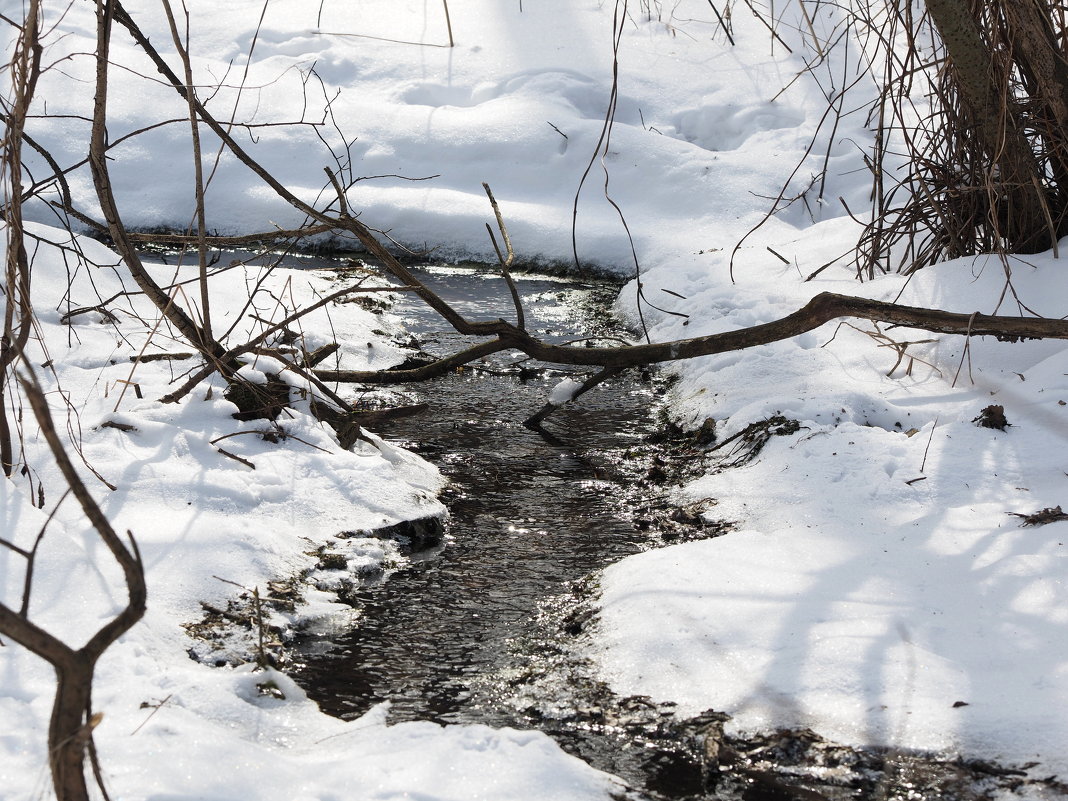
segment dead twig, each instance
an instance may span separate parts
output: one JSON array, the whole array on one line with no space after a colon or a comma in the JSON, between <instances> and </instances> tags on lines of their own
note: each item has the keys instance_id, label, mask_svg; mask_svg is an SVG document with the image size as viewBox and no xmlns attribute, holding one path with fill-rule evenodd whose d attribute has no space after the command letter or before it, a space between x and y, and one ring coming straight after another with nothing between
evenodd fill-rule
<instances>
[{"instance_id":1,"label":"dead twig","mask_svg":"<svg viewBox=\"0 0 1068 801\"><path fill-rule=\"evenodd\" d=\"M506 248L507 256L503 257L491 230L487 223L487 228L501 267L502 273L511 295L516 312L518 329L525 330L525 316L521 300L515 283L510 273L510 269L514 261L514 253L509 235L497 202L488 183L484 182L482 184L492 206L501 235Z\"/></svg>"},{"instance_id":2,"label":"dead twig","mask_svg":"<svg viewBox=\"0 0 1068 801\"><path fill-rule=\"evenodd\" d=\"M1041 526L1056 522L1068 520L1068 514L1064 513L1059 505L1055 507L1046 508L1030 514L1008 513L1022 519L1021 526Z\"/></svg>"},{"instance_id":3,"label":"dead twig","mask_svg":"<svg viewBox=\"0 0 1068 801\"><path fill-rule=\"evenodd\" d=\"M254 470L256 469L255 464L248 460L224 449L216 446L216 449L218 453L243 464Z\"/></svg>"}]
</instances>

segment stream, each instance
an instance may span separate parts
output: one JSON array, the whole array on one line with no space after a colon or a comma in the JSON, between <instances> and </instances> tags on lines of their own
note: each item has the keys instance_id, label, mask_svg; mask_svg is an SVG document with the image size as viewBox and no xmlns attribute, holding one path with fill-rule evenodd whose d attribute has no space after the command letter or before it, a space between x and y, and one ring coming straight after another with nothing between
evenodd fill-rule
<instances>
[{"instance_id":1,"label":"stream","mask_svg":"<svg viewBox=\"0 0 1068 801\"><path fill-rule=\"evenodd\" d=\"M362 617L357 627L329 643L310 639L301 643L295 677L326 713L355 718L380 701L390 701L390 719L540 728L555 737L566 749L634 785L676 798L699 790L702 767L661 730L671 711L640 701L626 712L597 679L571 643L592 613L589 602L596 571L624 557L663 543L663 533L648 519L656 489L643 480L649 468L647 437L654 429L657 393L649 376L630 371L592 391L546 420L544 433L523 428L522 421L542 406L552 386L573 373L521 361L522 355L504 353L488 364L405 389L404 400L427 403L430 411L376 426L376 432L433 460L451 482L445 496L450 512L445 546L413 555L412 565L358 591L355 600ZM574 283L543 276L516 275L531 332L557 343L587 336L616 334L607 311L619 287L604 283ZM419 277L469 319L515 318L504 282L495 274L460 268L424 268ZM424 351L440 355L459 348L463 339L417 300L408 298L395 307ZM662 750L647 745L658 732L666 737ZM676 524L667 536L680 535Z\"/></svg>"},{"instance_id":2,"label":"stream","mask_svg":"<svg viewBox=\"0 0 1068 801\"><path fill-rule=\"evenodd\" d=\"M672 704L613 694L584 656L584 632L596 619L597 571L631 554L684 539L713 536L725 530L673 506L662 487L680 479L679 468L701 460L690 434L666 443L656 414L661 390L653 377L629 370L549 417L542 432L525 429L521 422L543 405L551 387L572 373L503 353L480 365L385 395L393 404L427 403L427 412L374 425L376 432L434 461L451 482L443 496L450 512L443 544L412 554L411 562L382 581L369 580L351 598L360 615L356 628L326 640L308 634L296 645L291 673L325 713L355 719L379 702L390 701L390 721L424 720L541 729L572 754L626 781L632 801L673 799L764 801L863 799L980 799L997 790L1015 791L1026 774L987 763L833 744L806 730L773 732L745 737L723 734L724 715L711 711L685 720L675 714ZM619 286L518 274L529 330L553 342L616 334L608 310ZM468 319L515 319L504 282L495 273L455 267L426 267L419 276ZM441 356L461 348L463 339L410 295L395 306L422 352Z\"/></svg>"}]
</instances>

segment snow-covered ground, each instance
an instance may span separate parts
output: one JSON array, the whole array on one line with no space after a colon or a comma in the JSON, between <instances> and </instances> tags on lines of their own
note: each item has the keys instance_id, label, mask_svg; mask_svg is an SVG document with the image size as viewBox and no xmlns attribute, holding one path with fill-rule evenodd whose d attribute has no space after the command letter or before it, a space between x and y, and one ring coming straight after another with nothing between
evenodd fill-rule
<instances>
[{"instance_id":1,"label":"snow-covered ground","mask_svg":"<svg viewBox=\"0 0 1068 801\"><path fill-rule=\"evenodd\" d=\"M856 47L797 77L812 56L795 3L776 3L781 43L742 5L734 5L732 48L707 1L631 3L620 30L617 123L597 156L612 78L613 2L452 0L453 49L441 5L413 0L363 0L359 3L236 0L190 8L196 79L217 90L208 106L221 118L266 125L239 134L254 156L309 203L321 197L324 167L351 153L350 177L387 176L357 182L348 198L366 222L404 244L437 247L442 255L490 256L483 180L492 184L521 260L570 260L572 207L583 171L593 164L577 203L577 243L582 260L633 272L630 244L611 197L627 220L649 301L689 318L641 308L655 340L698 335L774 320L826 290L963 311L1064 315L1063 266L1047 254L1012 263L1012 294L998 260L977 259L859 284L846 258L806 284L803 277L850 250L859 230L837 198L857 213L866 207L863 112L844 116L832 137L825 110L861 62ZM722 439L774 414L801 424L743 467L710 471L683 489L681 500L715 499L708 515L740 524L730 535L635 556L606 571L595 657L616 690L730 713L737 729L800 724L846 742L940 749L1015 762L1040 761L1043 775L1068 770L1068 678L1065 522L1021 528L1019 516L1068 501L1068 353L1061 342L972 342L855 322L829 325L788 342L678 365L671 413L689 425L714 416ZM615 785L536 733L414 724L386 728L381 709L348 724L325 717L279 674L285 701L258 693L264 673L207 667L186 657L193 643L181 626L245 588L311 570L311 583L339 578L314 572L323 546L343 554L350 569L403 559L379 540L333 536L438 512L439 475L423 461L381 442L341 452L331 434L297 409L280 443L265 442L207 382L178 406L156 402L185 368L173 361L130 366L155 316L139 298L113 304L117 324L91 313L60 323L68 308L95 305L120 287L113 254L82 238L95 267L79 266L69 299L66 276L77 267L53 210L31 205L38 331L30 355L61 422L100 477L87 479L117 529L133 531L144 554L150 595L148 616L101 661L93 703L105 716L96 737L115 798L603 798ZM124 597L121 584L68 501L59 510L37 559L32 610L34 619L76 640L99 625ZM29 133L66 166L84 159L92 92L93 8L46 6L45 77ZM117 145L110 163L120 208L130 226L187 226L194 212L186 123L174 122ZM47 665L8 642L0 650L0 791L5 798L37 798L48 784L44 743L54 679ZM109 138L185 114L184 105L117 26ZM209 226L230 234L297 225L302 218L231 157L222 157L208 192ZM31 428L26 439L30 474L2 484L6 537L30 543L63 489ZM345 366L383 366L400 358L377 334L394 323L348 304L304 323L309 345L342 342ZM278 272L267 281L260 312L308 300L336 286L327 276ZM825 203L812 191L745 241L729 277L730 253L800 163L787 197L803 191L827 160ZM245 325L246 274L236 269L213 280L215 326ZM345 623L345 609L309 584L304 617L325 626ZM3 603L19 606L23 566L18 555L0 550ZM157 4L137 1L128 8L158 47L171 37ZM75 205L98 215L85 167L67 176ZM971 422L989 404L1002 404L1011 427L1001 432ZM816 34L830 41L841 19L824 4L813 21ZM621 297L619 310L637 320L633 285ZM164 327L148 349L179 350ZM863 80L845 109L860 105L870 88Z\"/></svg>"},{"instance_id":2,"label":"snow-covered ground","mask_svg":"<svg viewBox=\"0 0 1068 801\"><path fill-rule=\"evenodd\" d=\"M686 501L714 500L709 517L739 522L739 529L721 538L649 552L608 569L604 582L599 661L618 689L677 701L690 713L712 707L729 711L738 730L803 725L843 742L888 744L1019 762L1040 760L1044 771L1064 771L1067 654L1061 645L1068 620L1066 522L1024 528L1020 516L1063 505L1068 485L1068 356L1062 343L973 340L965 354L963 339L881 327L889 340L938 340L913 347L889 377L898 355L869 323L826 327L748 356L729 354L699 360L682 368L675 409L689 424L714 416L722 439L775 414L801 423L796 434L773 438L753 463L716 471L717 461L731 462L730 445L709 462L711 471L683 488ZM996 307L1005 274L995 257L925 269L910 281L891 276L865 286L862 293L965 312ZM690 310L720 308L725 319L697 321L704 333L777 316L743 306L800 306L812 285L790 284L790 270L765 270L740 303L737 288L669 285L702 298ZM1013 264L1013 282L1021 300L1038 313L1057 318L1064 312L1061 264L1044 256ZM1003 405L1010 427L1002 432L972 422L992 404ZM666 321L657 337L687 330Z\"/></svg>"}]
</instances>

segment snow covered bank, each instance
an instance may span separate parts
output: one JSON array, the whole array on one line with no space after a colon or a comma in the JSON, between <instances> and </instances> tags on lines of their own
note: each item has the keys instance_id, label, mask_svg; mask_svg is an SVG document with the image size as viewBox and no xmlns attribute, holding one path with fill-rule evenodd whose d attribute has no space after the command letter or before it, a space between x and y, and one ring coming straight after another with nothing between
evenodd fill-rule
<instances>
[{"instance_id":1,"label":"snow covered bank","mask_svg":"<svg viewBox=\"0 0 1068 801\"><path fill-rule=\"evenodd\" d=\"M800 422L797 434L773 438L756 460L742 467L721 469L731 449L708 457L708 474L685 487L685 500L715 499L709 517L737 521L742 529L712 540L642 554L610 569L605 576L599 660L617 689L677 701L690 713L712 707L732 714L738 730L801 725L840 741L929 749L1020 763L1038 760L1041 774L1064 773L1068 730L1062 712L1068 702L1068 594L1062 577L1068 567L1068 521L1025 528L1023 517L1068 501L1068 350L1062 342L1003 343L950 337L848 322L752 352L711 357L682 366L673 409L689 425L714 416L722 439L774 414ZM1064 313L1063 265L1049 254L1011 264L1013 294L999 302L1006 275L995 257L948 263L905 279L888 276L862 287L865 294L961 312L1016 313L1019 307L1056 318ZM655 331L661 338L771 320L800 306L816 290L836 287L829 278L814 285L791 281L789 267L748 276L739 286L656 277L691 301L677 306L696 315L688 329L667 318ZM1002 405L1010 426L1002 432L972 422L992 404ZM822 257L814 243L800 263L803 274ZM723 319L709 320L709 309L723 309ZM913 341L901 357L893 344Z\"/></svg>"},{"instance_id":2,"label":"snow covered bank","mask_svg":"<svg viewBox=\"0 0 1068 801\"><path fill-rule=\"evenodd\" d=\"M474 727L445 729L428 723L386 727L384 707L350 724L325 717L283 674L244 667L216 669L192 659L251 659L257 632L215 646L190 637L183 627L203 616L202 602L224 610L239 586L271 595L270 581L294 577L299 600L291 615L276 610L265 623L285 636L298 626L339 627L351 624L352 612L333 598L334 582L405 561L392 543L351 534L445 511L436 497L442 478L429 463L379 440L342 451L333 434L297 407L276 422L235 420L221 383L206 382L179 405L158 402L184 370L180 360L130 364L134 355L177 349L165 325L151 335L154 312L141 297L111 301L106 309L74 314L69 325L59 321L70 310L96 305L122 289L114 254L90 240L77 243L91 264L79 265L70 290L63 248L73 244L64 232L35 225L34 297L42 324L29 356L61 426L71 432L85 461L101 477L85 476L116 530L132 531L144 560L149 595L147 616L99 663L93 703L105 716L95 736L113 797L277 798L280 786L292 798L409 798L413 788L434 787L434 798L593 798L607 796L611 780L561 752L545 735ZM60 506L36 555L30 618L75 645L86 639L123 601L122 579L71 501ZM37 797L48 784L45 738L55 681L49 666L10 642L0 649L0 781L5 799ZM63 483L38 437L29 428L25 445L30 474L0 483L5 537L28 550L64 491ZM308 347L316 347L330 331L347 346L349 366L386 365L399 358L380 334L391 321L349 303L305 320ZM306 302L337 287L327 275L281 270L260 286L281 305ZM212 281L218 321L248 325L248 317L236 319L256 270L233 269ZM10 550L0 549L0 601L17 610L21 602L26 562ZM266 360L253 360L246 372L269 369ZM323 550L342 558L323 566ZM174 269L156 267L161 281Z\"/></svg>"},{"instance_id":3,"label":"snow covered bank","mask_svg":"<svg viewBox=\"0 0 1068 801\"><path fill-rule=\"evenodd\" d=\"M602 2L470 2L452 3L452 49L440 4L401 0L365 0L357 6L334 1L310 7L296 0L271 2L256 35L263 3L242 0L223 5L191 4L191 50L197 82L213 89L208 107L223 121L232 116L253 126L239 141L284 184L310 203L320 197L324 166L341 167L340 178L382 177L356 182L348 199L368 223L411 245L435 247L439 256L469 255L494 260L483 224L493 219L480 183L488 180L502 206L519 258L570 261L572 205L584 169L594 165L578 204L578 246L583 260L630 269L630 253L617 211L606 200L597 146L611 94L613 7ZM651 20L634 5L622 24L617 119L603 158L610 175L609 193L622 207L643 258L675 259L676 252L728 246L760 217L796 163L804 161L792 191L801 191L821 169L831 131L825 126L809 159L803 155L828 106L840 62L834 58L815 71L828 94L806 79L780 91L806 64L801 56L788 54L747 11L734 21L738 46L731 48L707 3L689 0ZM187 123L176 121L120 143L112 152L115 190L129 226L186 228L194 213ZM149 124L183 117L186 109L175 91L157 81L156 69L117 27L111 58L129 69L115 71L110 99L112 141ZM267 191L252 173L230 156L222 158L207 194L208 218L214 231L242 233L297 225L303 216ZM38 92L54 115L91 115L93 62L83 55L95 49L93 7L77 3L64 11L48 50L52 61L72 53L63 69L45 74ZM863 120L857 114L843 122L830 152L828 198L844 195L853 208L864 208L864 180L838 178L862 165L855 137ZM30 132L66 166L83 158L90 125L68 116L33 120ZM151 2L126 4L152 42L170 51L166 19ZM69 174L72 197L79 208L97 208L87 166ZM828 38L841 18L829 7L814 22ZM234 88L252 51L245 90ZM34 218L50 223L54 212L38 208ZM801 20L796 9L787 9L783 25ZM317 133L296 121L323 123ZM211 153L213 137L205 130L205 148Z\"/></svg>"}]
</instances>

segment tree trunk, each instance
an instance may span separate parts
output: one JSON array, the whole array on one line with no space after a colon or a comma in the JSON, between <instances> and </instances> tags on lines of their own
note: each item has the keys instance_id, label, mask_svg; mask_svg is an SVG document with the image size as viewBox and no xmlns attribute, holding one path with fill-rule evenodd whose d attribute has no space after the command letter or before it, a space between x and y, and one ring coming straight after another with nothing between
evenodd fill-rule
<instances>
[{"instance_id":1,"label":"tree trunk","mask_svg":"<svg viewBox=\"0 0 1068 801\"><path fill-rule=\"evenodd\" d=\"M953 89L986 158L982 166L989 174L987 185L989 222L1008 252L1036 252L1055 246L1057 239L1068 231L1068 61L1054 24L1054 12L1048 0L926 0L929 15L943 42L949 59Z\"/></svg>"},{"instance_id":2,"label":"tree trunk","mask_svg":"<svg viewBox=\"0 0 1068 801\"><path fill-rule=\"evenodd\" d=\"M86 720L86 712L90 707L93 664L87 655L80 651L70 653L70 658L55 666L57 678L57 687L48 736L50 764L56 798L60 801L88 801L89 795L84 766L84 758L92 727L90 722Z\"/></svg>"},{"instance_id":3,"label":"tree trunk","mask_svg":"<svg viewBox=\"0 0 1068 801\"><path fill-rule=\"evenodd\" d=\"M961 103L986 155L991 177L989 194L991 221L999 230L1008 250L1018 252L1036 252L1050 248L1057 238L1043 189L1044 179L1040 165L1024 132L1010 94L998 81L994 54L983 39L968 0L926 0L929 14L946 48ZM1048 47L1032 39L1028 39L1038 53L1051 56ZM1028 4L1029 0L1008 0L1005 7ZM1052 70L1042 70L1042 74L1052 77Z\"/></svg>"},{"instance_id":4,"label":"tree trunk","mask_svg":"<svg viewBox=\"0 0 1068 801\"><path fill-rule=\"evenodd\" d=\"M1012 39L1013 57L1028 95L1036 101L1036 106L1042 112L1034 122L1046 144L1048 178L1057 196L1051 203L1054 211L1052 222L1058 236L1063 234L1065 216L1068 212L1068 62L1058 43L1048 8L1043 0L1015 0L1005 3L1004 8Z\"/></svg>"}]
</instances>

